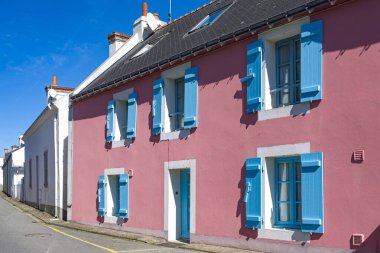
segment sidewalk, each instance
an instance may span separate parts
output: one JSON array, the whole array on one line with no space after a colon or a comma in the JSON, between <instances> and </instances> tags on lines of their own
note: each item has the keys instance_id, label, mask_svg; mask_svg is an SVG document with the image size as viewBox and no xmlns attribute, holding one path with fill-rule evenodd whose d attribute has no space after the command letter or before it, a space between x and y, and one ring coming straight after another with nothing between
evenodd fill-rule
<instances>
[{"instance_id":1,"label":"sidewalk","mask_svg":"<svg viewBox=\"0 0 380 253\"><path fill-rule=\"evenodd\" d=\"M110 236L125 239L138 241L154 245L163 245L167 246L169 244L173 245L173 247L200 251L212 253L219 253L217 252L226 253L260 253L257 252L233 248L222 247L202 244L179 244L169 243L164 239L151 236L112 229L81 224L74 222L68 222L60 220L55 219L49 214L38 210L25 204L11 198L6 195L2 192L0 192L0 197L22 211L31 215L38 219L42 222L46 224L77 230L87 232Z\"/></svg>"}]
</instances>

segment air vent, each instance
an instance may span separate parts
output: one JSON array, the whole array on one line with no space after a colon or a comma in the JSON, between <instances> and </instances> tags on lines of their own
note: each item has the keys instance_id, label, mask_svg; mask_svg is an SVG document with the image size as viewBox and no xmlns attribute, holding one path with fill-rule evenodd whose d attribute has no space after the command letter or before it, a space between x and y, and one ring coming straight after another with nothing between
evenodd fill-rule
<instances>
[{"instance_id":1,"label":"air vent","mask_svg":"<svg viewBox=\"0 0 380 253\"><path fill-rule=\"evenodd\" d=\"M355 246L361 246L364 241L364 235L362 234L353 234L352 237L352 245Z\"/></svg>"},{"instance_id":2,"label":"air vent","mask_svg":"<svg viewBox=\"0 0 380 253\"><path fill-rule=\"evenodd\" d=\"M363 162L364 160L364 150L356 150L355 152L354 150L353 157L353 161L356 162Z\"/></svg>"}]
</instances>

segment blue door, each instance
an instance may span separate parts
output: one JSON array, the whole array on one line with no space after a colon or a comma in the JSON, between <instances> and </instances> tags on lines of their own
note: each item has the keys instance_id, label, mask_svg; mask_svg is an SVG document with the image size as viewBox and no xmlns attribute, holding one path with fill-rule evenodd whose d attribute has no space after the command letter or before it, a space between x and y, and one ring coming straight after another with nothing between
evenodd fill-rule
<instances>
[{"instance_id":1,"label":"blue door","mask_svg":"<svg viewBox=\"0 0 380 253\"><path fill-rule=\"evenodd\" d=\"M180 184L181 190L180 188L181 196L181 238L183 238L188 239L190 234L190 170L188 169L183 169L185 170L181 170L180 177Z\"/></svg>"}]
</instances>

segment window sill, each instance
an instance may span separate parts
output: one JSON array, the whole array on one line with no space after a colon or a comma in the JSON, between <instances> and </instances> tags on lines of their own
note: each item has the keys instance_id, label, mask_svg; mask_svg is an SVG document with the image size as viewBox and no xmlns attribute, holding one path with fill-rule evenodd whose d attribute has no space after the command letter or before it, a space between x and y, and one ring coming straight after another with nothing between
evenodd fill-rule
<instances>
[{"instance_id":1,"label":"window sill","mask_svg":"<svg viewBox=\"0 0 380 253\"><path fill-rule=\"evenodd\" d=\"M128 146L132 144L132 140L131 139L128 139L124 140L112 141L112 148L115 148Z\"/></svg>"},{"instance_id":2,"label":"window sill","mask_svg":"<svg viewBox=\"0 0 380 253\"><path fill-rule=\"evenodd\" d=\"M186 129L182 130L180 130L171 132L163 133L160 134L160 141L174 140L178 139L182 139L187 138L190 134L190 130Z\"/></svg>"},{"instance_id":3,"label":"window sill","mask_svg":"<svg viewBox=\"0 0 380 253\"><path fill-rule=\"evenodd\" d=\"M258 121L262 121L271 119L288 117L292 116L293 117L310 113L310 104L309 102L305 102L303 103L297 104L281 107L265 110L259 111L258 114Z\"/></svg>"},{"instance_id":4,"label":"window sill","mask_svg":"<svg viewBox=\"0 0 380 253\"><path fill-rule=\"evenodd\" d=\"M265 239L277 240L286 241L299 242L303 242L310 241L310 234L308 233L302 232L302 231L298 229L282 228L269 228L265 229L259 229L258 232L258 238Z\"/></svg>"}]
</instances>

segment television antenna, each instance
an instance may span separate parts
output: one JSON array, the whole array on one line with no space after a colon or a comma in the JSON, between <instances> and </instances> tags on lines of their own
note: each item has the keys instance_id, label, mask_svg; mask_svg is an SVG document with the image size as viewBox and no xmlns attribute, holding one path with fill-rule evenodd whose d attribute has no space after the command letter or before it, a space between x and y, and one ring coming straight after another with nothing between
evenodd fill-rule
<instances>
[{"instance_id":1,"label":"television antenna","mask_svg":"<svg viewBox=\"0 0 380 253\"><path fill-rule=\"evenodd\" d=\"M172 20L172 2L173 1L169 0L169 12L168 17L169 15L169 22L173 21Z\"/></svg>"}]
</instances>

